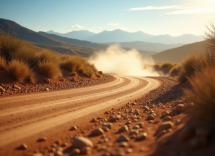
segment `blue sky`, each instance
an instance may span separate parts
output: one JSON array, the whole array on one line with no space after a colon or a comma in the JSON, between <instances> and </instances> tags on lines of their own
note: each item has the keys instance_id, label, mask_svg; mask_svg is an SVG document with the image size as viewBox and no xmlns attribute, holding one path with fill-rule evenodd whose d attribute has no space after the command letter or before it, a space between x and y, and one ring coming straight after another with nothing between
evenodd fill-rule
<instances>
[{"instance_id":1,"label":"blue sky","mask_svg":"<svg viewBox=\"0 0 215 156\"><path fill-rule=\"evenodd\" d=\"M0 0L0 18L12 20L23 26L35 31L44 31L51 30L62 33L77 30L88 30L97 33L106 30L110 31L116 29L121 29L130 32L142 31L146 33L155 35L168 34L174 36L178 36L184 34L188 34L203 35L206 30L206 26L211 22L215 23L215 0Z\"/></svg>"}]
</instances>

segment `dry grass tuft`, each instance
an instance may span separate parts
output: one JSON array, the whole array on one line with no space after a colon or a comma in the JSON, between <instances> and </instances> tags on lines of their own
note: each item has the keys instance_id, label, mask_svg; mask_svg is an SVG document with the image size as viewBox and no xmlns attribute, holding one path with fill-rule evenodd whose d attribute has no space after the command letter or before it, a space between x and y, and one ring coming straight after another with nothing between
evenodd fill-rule
<instances>
[{"instance_id":1,"label":"dry grass tuft","mask_svg":"<svg viewBox=\"0 0 215 156\"><path fill-rule=\"evenodd\" d=\"M6 33L2 32L0 38L0 55L5 57L8 61L9 60L11 59L11 55L12 55L20 50L23 45L23 43L22 39L17 39L19 38L13 37L10 33Z\"/></svg>"},{"instance_id":2,"label":"dry grass tuft","mask_svg":"<svg viewBox=\"0 0 215 156\"><path fill-rule=\"evenodd\" d=\"M196 109L204 113L206 117L214 123L215 113L215 80L215 67L210 65L206 65L201 72L198 72L194 74L196 75L190 78L189 77L189 82L190 82L193 88L193 91L191 91L185 90L185 94L188 96L188 100L189 102L193 102Z\"/></svg>"},{"instance_id":3,"label":"dry grass tuft","mask_svg":"<svg viewBox=\"0 0 215 156\"><path fill-rule=\"evenodd\" d=\"M6 69L7 69L8 74L13 78L19 81L19 82L23 82L27 77L29 74L30 69L28 65L25 63L21 61L17 60L13 60L10 62L9 63Z\"/></svg>"},{"instance_id":4,"label":"dry grass tuft","mask_svg":"<svg viewBox=\"0 0 215 156\"><path fill-rule=\"evenodd\" d=\"M60 54L56 53L55 52L50 50L51 49L44 49L39 53L38 58L39 62L54 62L55 64L59 64L61 62L60 57L61 57Z\"/></svg>"},{"instance_id":5,"label":"dry grass tuft","mask_svg":"<svg viewBox=\"0 0 215 156\"><path fill-rule=\"evenodd\" d=\"M209 24L211 25L211 28L207 27L207 28L209 32L207 32L205 33L206 45L207 51L212 52L214 55L215 53L215 27L213 23Z\"/></svg>"},{"instance_id":6,"label":"dry grass tuft","mask_svg":"<svg viewBox=\"0 0 215 156\"><path fill-rule=\"evenodd\" d=\"M36 82L36 76L35 72L32 71L34 70L29 70L29 74L27 78L29 82L33 83L34 85Z\"/></svg>"},{"instance_id":7,"label":"dry grass tuft","mask_svg":"<svg viewBox=\"0 0 215 156\"><path fill-rule=\"evenodd\" d=\"M62 76L62 74L58 64L54 62L50 62L47 61L43 62L39 62L38 67L38 69L41 74L46 76L50 78L57 78L61 76Z\"/></svg>"},{"instance_id":8,"label":"dry grass tuft","mask_svg":"<svg viewBox=\"0 0 215 156\"><path fill-rule=\"evenodd\" d=\"M160 69L161 65L160 67L160 64L154 64L153 67L155 70Z\"/></svg>"},{"instance_id":9,"label":"dry grass tuft","mask_svg":"<svg viewBox=\"0 0 215 156\"><path fill-rule=\"evenodd\" d=\"M173 63L169 62L165 62L161 64L160 68L171 68L175 65Z\"/></svg>"},{"instance_id":10,"label":"dry grass tuft","mask_svg":"<svg viewBox=\"0 0 215 156\"><path fill-rule=\"evenodd\" d=\"M0 69L5 69L6 67L6 59L5 58L0 56Z\"/></svg>"},{"instance_id":11,"label":"dry grass tuft","mask_svg":"<svg viewBox=\"0 0 215 156\"><path fill-rule=\"evenodd\" d=\"M170 69L169 74L172 75L176 74L180 72L180 66L179 65L175 65Z\"/></svg>"}]
</instances>

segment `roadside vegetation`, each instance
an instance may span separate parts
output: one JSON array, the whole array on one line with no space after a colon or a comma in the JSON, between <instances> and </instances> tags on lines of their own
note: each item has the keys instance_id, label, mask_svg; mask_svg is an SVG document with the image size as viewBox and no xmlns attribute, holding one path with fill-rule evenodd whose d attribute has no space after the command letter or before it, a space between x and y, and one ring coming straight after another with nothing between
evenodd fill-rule
<instances>
[{"instance_id":1,"label":"roadside vegetation","mask_svg":"<svg viewBox=\"0 0 215 156\"><path fill-rule=\"evenodd\" d=\"M68 54L64 55L60 54L49 49L42 49L37 47L30 44L25 43L22 39L17 38L8 33L1 32L0 39L0 70L6 70L8 75L20 82L27 80L32 83L36 83L36 78L38 73L39 73L49 78L57 78L62 77L62 73L61 68L63 68L71 72L71 74L77 75L81 73L89 77L92 77L96 75L97 70L94 65L89 63L86 59L80 56L73 56Z\"/></svg>"}]
</instances>

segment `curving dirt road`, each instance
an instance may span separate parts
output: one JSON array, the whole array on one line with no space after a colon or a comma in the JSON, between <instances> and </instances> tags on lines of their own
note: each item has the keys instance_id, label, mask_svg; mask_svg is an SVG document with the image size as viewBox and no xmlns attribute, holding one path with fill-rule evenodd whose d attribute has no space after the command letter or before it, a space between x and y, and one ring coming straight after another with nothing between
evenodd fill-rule
<instances>
[{"instance_id":1,"label":"curving dirt road","mask_svg":"<svg viewBox=\"0 0 215 156\"><path fill-rule=\"evenodd\" d=\"M140 97L159 86L160 82L157 80L149 78L132 77L116 75L115 80L111 82L93 86L75 89L70 89L40 93L36 93L9 97L4 97L0 98L0 153L4 153L15 148L23 142L28 142L35 137L47 134L59 132L67 125L73 125L77 123L83 123L98 114L104 113L108 109L124 104L129 101Z\"/></svg>"}]
</instances>

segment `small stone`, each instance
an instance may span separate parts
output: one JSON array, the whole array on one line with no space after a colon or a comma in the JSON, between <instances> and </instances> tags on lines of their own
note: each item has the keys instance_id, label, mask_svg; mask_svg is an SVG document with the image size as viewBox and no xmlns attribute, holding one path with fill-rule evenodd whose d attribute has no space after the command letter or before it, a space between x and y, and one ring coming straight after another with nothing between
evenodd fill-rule
<instances>
[{"instance_id":1,"label":"small stone","mask_svg":"<svg viewBox=\"0 0 215 156\"><path fill-rule=\"evenodd\" d=\"M82 147L84 148L80 148L82 149L80 150L82 154L91 154L91 149L92 151L91 147Z\"/></svg>"},{"instance_id":2,"label":"small stone","mask_svg":"<svg viewBox=\"0 0 215 156\"><path fill-rule=\"evenodd\" d=\"M163 135L167 132L166 130L163 130L159 131L156 135L157 138L161 137Z\"/></svg>"},{"instance_id":3,"label":"small stone","mask_svg":"<svg viewBox=\"0 0 215 156\"><path fill-rule=\"evenodd\" d=\"M200 127L201 128L197 128L195 132L197 136L205 136L205 137L210 135L210 131L206 128Z\"/></svg>"},{"instance_id":4,"label":"small stone","mask_svg":"<svg viewBox=\"0 0 215 156\"><path fill-rule=\"evenodd\" d=\"M176 125L180 124L181 122L181 120L179 119L177 120L176 121Z\"/></svg>"},{"instance_id":5,"label":"small stone","mask_svg":"<svg viewBox=\"0 0 215 156\"><path fill-rule=\"evenodd\" d=\"M63 154L63 152L59 150L57 150L55 154L55 156L62 156Z\"/></svg>"},{"instance_id":6,"label":"small stone","mask_svg":"<svg viewBox=\"0 0 215 156\"><path fill-rule=\"evenodd\" d=\"M27 149L27 145L26 144L22 144L17 148L20 149Z\"/></svg>"},{"instance_id":7,"label":"small stone","mask_svg":"<svg viewBox=\"0 0 215 156\"><path fill-rule=\"evenodd\" d=\"M175 106L175 111L179 113L184 112L184 104L179 104Z\"/></svg>"},{"instance_id":8,"label":"small stone","mask_svg":"<svg viewBox=\"0 0 215 156\"><path fill-rule=\"evenodd\" d=\"M98 119L94 118L90 121L92 122L96 122L97 120Z\"/></svg>"},{"instance_id":9,"label":"small stone","mask_svg":"<svg viewBox=\"0 0 215 156\"><path fill-rule=\"evenodd\" d=\"M119 129L119 133L120 132L128 131L128 127L129 126L125 125L123 126Z\"/></svg>"},{"instance_id":10,"label":"small stone","mask_svg":"<svg viewBox=\"0 0 215 156\"><path fill-rule=\"evenodd\" d=\"M207 141L206 137L201 137L197 136L193 138L192 138L191 142L191 146L194 148L201 148L206 146L207 145Z\"/></svg>"},{"instance_id":11,"label":"small stone","mask_svg":"<svg viewBox=\"0 0 215 156\"><path fill-rule=\"evenodd\" d=\"M94 130L90 133L93 135L100 135L104 133L103 129L102 128L98 128Z\"/></svg>"},{"instance_id":12,"label":"small stone","mask_svg":"<svg viewBox=\"0 0 215 156\"><path fill-rule=\"evenodd\" d=\"M80 154L80 149L76 148L74 148L71 152L70 154L72 155L76 155Z\"/></svg>"},{"instance_id":13,"label":"small stone","mask_svg":"<svg viewBox=\"0 0 215 156\"><path fill-rule=\"evenodd\" d=\"M151 114L149 114L146 119L149 120L154 120L155 118L155 116Z\"/></svg>"},{"instance_id":14,"label":"small stone","mask_svg":"<svg viewBox=\"0 0 215 156\"><path fill-rule=\"evenodd\" d=\"M63 147L64 147L68 146L68 142L67 144L66 142L61 145Z\"/></svg>"},{"instance_id":15,"label":"small stone","mask_svg":"<svg viewBox=\"0 0 215 156\"><path fill-rule=\"evenodd\" d=\"M129 134L129 135L133 135L134 134L136 135L140 132L137 130L131 130Z\"/></svg>"},{"instance_id":16,"label":"small stone","mask_svg":"<svg viewBox=\"0 0 215 156\"><path fill-rule=\"evenodd\" d=\"M179 134L179 139L183 141L190 139L194 134L194 130L193 129L189 127L184 127L186 128L183 128Z\"/></svg>"},{"instance_id":17,"label":"small stone","mask_svg":"<svg viewBox=\"0 0 215 156\"><path fill-rule=\"evenodd\" d=\"M138 136L137 136L136 140L139 141L146 139L147 135L147 133L143 133L141 134Z\"/></svg>"},{"instance_id":18,"label":"small stone","mask_svg":"<svg viewBox=\"0 0 215 156\"><path fill-rule=\"evenodd\" d=\"M111 129L113 124L111 123L105 123L104 122L103 127L109 127L107 128Z\"/></svg>"},{"instance_id":19,"label":"small stone","mask_svg":"<svg viewBox=\"0 0 215 156\"><path fill-rule=\"evenodd\" d=\"M129 147L126 151L126 153L132 153L134 151L130 148Z\"/></svg>"},{"instance_id":20,"label":"small stone","mask_svg":"<svg viewBox=\"0 0 215 156\"><path fill-rule=\"evenodd\" d=\"M141 129L143 127L144 123L142 122L140 122L135 125L138 125Z\"/></svg>"},{"instance_id":21,"label":"small stone","mask_svg":"<svg viewBox=\"0 0 215 156\"><path fill-rule=\"evenodd\" d=\"M163 118L163 121L170 121L171 120L171 116L167 116Z\"/></svg>"},{"instance_id":22,"label":"small stone","mask_svg":"<svg viewBox=\"0 0 215 156\"><path fill-rule=\"evenodd\" d=\"M120 142L129 141L130 139L130 138L124 135L121 135L116 141L116 142Z\"/></svg>"},{"instance_id":23,"label":"small stone","mask_svg":"<svg viewBox=\"0 0 215 156\"><path fill-rule=\"evenodd\" d=\"M102 127L103 131L106 132L110 130L108 127Z\"/></svg>"},{"instance_id":24,"label":"small stone","mask_svg":"<svg viewBox=\"0 0 215 156\"><path fill-rule=\"evenodd\" d=\"M84 147L93 147L93 143L88 139L83 137L75 137L72 144L73 147L81 148Z\"/></svg>"},{"instance_id":25,"label":"small stone","mask_svg":"<svg viewBox=\"0 0 215 156\"><path fill-rule=\"evenodd\" d=\"M38 142L46 141L48 139L46 137L42 137L38 139Z\"/></svg>"},{"instance_id":26,"label":"small stone","mask_svg":"<svg viewBox=\"0 0 215 156\"><path fill-rule=\"evenodd\" d=\"M116 116L109 118L109 121L114 122L120 119L122 117L120 115L116 115Z\"/></svg>"},{"instance_id":27,"label":"small stone","mask_svg":"<svg viewBox=\"0 0 215 156\"><path fill-rule=\"evenodd\" d=\"M48 91L49 91L49 88L46 88L43 90Z\"/></svg>"},{"instance_id":28,"label":"small stone","mask_svg":"<svg viewBox=\"0 0 215 156\"><path fill-rule=\"evenodd\" d=\"M162 123L161 123L158 128L158 131L165 130L166 130L173 127L173 123L170 121L166 121Z\"/></svg>"},{"instance_id":29,"label":"small stone","mask_svg":"<svg viewBox=\"0 0 215 156\"><path fill-rule=\"evenodd\" d=\"M127 142L122 142L118 145L121 147L127 147L128 146Z\"/></svg>"},{"instance_id":30,"label":"small stone","mask_svg":"<svg viewBox=\"0 0 215 156\"><path fill-rule=\"evenodd\" d=\"M45 82L49 84L50 83L50 79L49 78L45 78Z\"/></svg>"},{"instance_id":31,"label":"small stone","mask_svg":"<svg viewBox=\"0 0 215 156\"><path fill-rule=\"evenodd\" d=\"M163 118L167 116L170 116L170 112L169 111L166 111L162 112L161 118Z\"/></svg>"},{"instance_id":32,"label":"small stone","mask_svg":"<svg viewBox=\"0 0 215 156\"><path fill-rule=\"evenodd\" d=\"M77 130L77 126L74 126L70 129L73 130Z\"/></svg>"},{"instance_id":33,"label":"small stone","mask_svg":"<svg viewBox=\"0 0 215 156\"><path fill-rule=\"evenodd\" d=\"M139 129L140 128L139 125L136 125L132 128L135 129Z\"/></svg>"}]
</instances>

